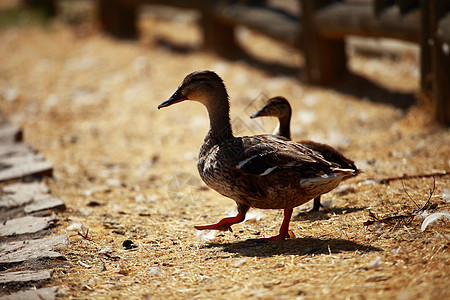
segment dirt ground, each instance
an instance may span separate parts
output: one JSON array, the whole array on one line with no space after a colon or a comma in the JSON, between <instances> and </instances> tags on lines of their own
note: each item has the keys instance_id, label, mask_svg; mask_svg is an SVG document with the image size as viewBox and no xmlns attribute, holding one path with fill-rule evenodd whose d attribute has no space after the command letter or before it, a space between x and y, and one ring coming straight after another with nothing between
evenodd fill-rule
<instances>
[{"instance_id":1,"label":"dirt ground","mask_svg":"<svg viewBox=\"0 0 450 300\"><path fill-rule=\"evenodd\" d=\"M55 165L54 177L46 180L52 194L65 202L68 209L60 215L54 234L68 233L71 243L62 251L67 260L56 268L51 284L60 287L59 297L66 299L148 299L152 298L237 299L247 298L356 299L450 299L449 276L450 272L449 223L442 220L420 231L426 213L449 211L450 176L437 176L431 201L438 205L409 221L399 220L365 226L370 211L380 217L411 212L425 204L433 187L433 178L406 179L380 185L379 179L406 174L425 174L450 170L450 130L433 124L431 105L418 96L419 76L418 51L413 45L394 53L374 56L350 50L349 66L354 75L331 89L307 85L295 76L303 63L302 56L293 50L246 30L240 30L239 39L255 60L228 60L200 50L201 35L190 15L178 14L167 18L150 14L143 17L140 26L143 34L138 41L121 41L105 36L90 23L72 26L56 21L45 26L27 25L0 28L0 109L24 129L26 142L32 145ZM266 97L282 95L291 100L293 108L292 131L294 139L310 139L334 145L354 161L365 173L344 183L342 187L322 197L327 207L323 211L293 218L291 228L297 238L267 244L255 242L254 238L277 233L283 214L278 210L252 210L248 221L234 226L232 233L197 233L192 225L212 223L235 211L234 202L208 189L201 181L196 170L196 155L208 127L207 113L200 104L186 102L158 111L157 106L174 92L186 74L199 69L213 69L225 80L231 99L231 116L236 136L271 132L277 123L273 120L250 120L249 116L262 106ZM130 239L137 247L126 251L122 243ZM294 215L307 208L301 207L294 210ZM415 104L404 108L411 98Z\"/></svg>"}]
</instances>

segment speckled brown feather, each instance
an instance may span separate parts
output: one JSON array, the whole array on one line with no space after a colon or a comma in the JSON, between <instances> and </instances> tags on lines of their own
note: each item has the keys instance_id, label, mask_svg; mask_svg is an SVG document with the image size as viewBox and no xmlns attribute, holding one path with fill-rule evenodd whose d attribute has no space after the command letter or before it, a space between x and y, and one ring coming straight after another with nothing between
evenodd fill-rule
<instances>
[{"instance_id":1,"label":"speckled brown feather","mask_svg":"<svg viewBox=\"0 0 450 300\"><path fill-rule=\"evenodd\" d=\"M355 171L354 175L356 175L360 172L353 161L347 158L342 154L338 151L332 147L328 145L307 140L302 140L297 142L309 148L318 152L328 161L333 162L337 164L342 168L351 169Z\"/></svg>"},{"instance_id":2,"label":"speckled brown feather","mask_svg":"<svg viewBox=\"0 0 450 300\"><path fill-rule=\"evenodd\" d=\"M298 206L317 196L334 189L344 177L351 176L352 171L340 169L338 165L326 161L322 155L304 146L297 143L277 138L271 135L259 135L248 137L235 137L216 145L211 145L206 138L199 154L198 169L201 177L208 186L239 203L258 208L280 209L291 208ZM257 170L242 168L238 168L238 164L252 157L258 161L257 165L267 168L276 168L266 175L259 175L265 170Z\"/></svg>"}]
</instances>

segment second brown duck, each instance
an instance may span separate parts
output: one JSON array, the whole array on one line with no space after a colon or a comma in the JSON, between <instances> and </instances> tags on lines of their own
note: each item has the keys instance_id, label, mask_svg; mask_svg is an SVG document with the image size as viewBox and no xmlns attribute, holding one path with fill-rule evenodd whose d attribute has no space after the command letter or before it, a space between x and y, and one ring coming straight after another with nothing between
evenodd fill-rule
<instances>
[{"instance_id":1,"label":"second brown duck","mask_svg":"<svg viewBox=\"0 0 450 300\"><path fill-rule=\"evenodd\" d=\"M275 135L281 136L291 140L290 126L290 122L292 114L292 109L290 103L285 97L279 96L269 99L264 107L250 117L251 118L265 117L266 116L278 118L278 125L273 133ZM355 170L355 174L360 173L353 161L347 158L334 148L328 145L307 140L302 140L297 142L320 153L327 160L337 164L342 168ZM314 198L313 207L309 212L318 211L322 205L320 201L320 195L319 197Z\"/></svg>"}]
</instances>

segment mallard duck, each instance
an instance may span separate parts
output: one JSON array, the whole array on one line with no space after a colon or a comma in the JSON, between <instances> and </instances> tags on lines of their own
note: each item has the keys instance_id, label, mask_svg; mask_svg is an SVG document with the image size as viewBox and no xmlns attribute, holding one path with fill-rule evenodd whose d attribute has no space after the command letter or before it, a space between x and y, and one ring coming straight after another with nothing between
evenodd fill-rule
<instances>
[{"instance_id":1,"label":"mallard duck","mask_svg":"<svg viewBox=\"0 0 450 300\"><path fill-rule=\"evenodd\" d=\"M263 209L284 209L284 218L278 235L262 238L267 241L282 240L288 237L288 230L293 208L336 188L343 179L355 174L355 170L342 168L337 164L326 160L320 153L298 143L272 135L260 135L237 137L233 135L230 119L229 97L223 81L215 72L206 70L194 72L186 76L179 87L171 97L159 105L158 109L188 100L197 101L205 106L209 114L210 128L199 151L198 161L197 165L200 176L206 185L236 202L238 212L236 216L225 218L214 224L195 226L197 230L212 230L231 231L231 226L244 220L246 214L250 207Z\"/></svg>"},{"instance_id":2,"label":"mallard duck","mask_svg":"<svg viewBox=\"0 0 450 300\"><path fill-rule=\"evenodd\" d=\"M273 133L275 135L281 136L291 140L290 123L292 112L291 106L287 99L281 96L277 96L269 99L264 107L250 117L251 118L255 118L267 116L272 117L277 117L279 122ZM342 168L355 170L355 176L359 171L352 160L348 159L335 149L328 145L307 140L302 140L297 142L320 153L328 161L336 163ZM320 196L314 198L313 208L309 212L318 211L322 205L320 202Z\"/></svg>"}]
</instances>

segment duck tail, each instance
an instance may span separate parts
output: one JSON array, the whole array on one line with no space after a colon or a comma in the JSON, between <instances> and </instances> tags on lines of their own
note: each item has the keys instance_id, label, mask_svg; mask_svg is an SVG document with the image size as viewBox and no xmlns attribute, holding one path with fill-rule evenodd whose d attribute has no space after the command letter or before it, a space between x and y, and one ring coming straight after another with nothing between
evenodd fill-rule
<instances>
[{"instance_id":1,"label":"duck tail","mask_svg":"<svg viewBox=\"0 0 450 300\"><path fill-rule=\"evenodd\" d=\"M361 170L355 169L349 169L339 168L335 168L332 170L336 173L338 173L349 176L355 176L363 172L359 171Z\"/></svg>"}]
</instances>

